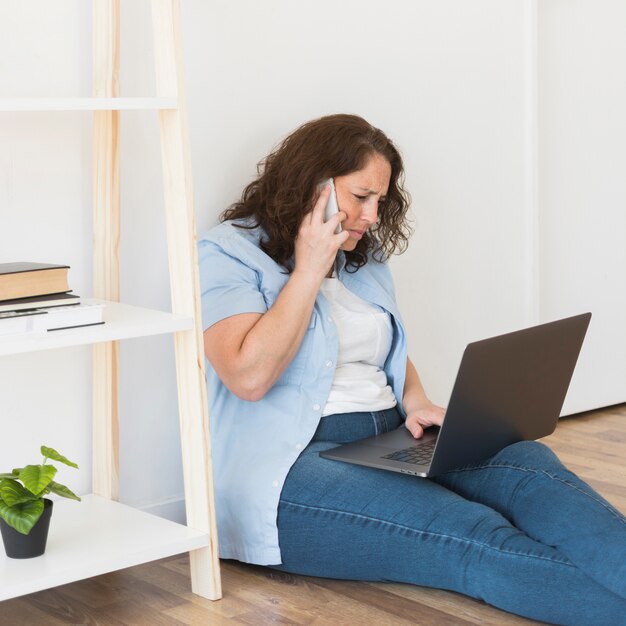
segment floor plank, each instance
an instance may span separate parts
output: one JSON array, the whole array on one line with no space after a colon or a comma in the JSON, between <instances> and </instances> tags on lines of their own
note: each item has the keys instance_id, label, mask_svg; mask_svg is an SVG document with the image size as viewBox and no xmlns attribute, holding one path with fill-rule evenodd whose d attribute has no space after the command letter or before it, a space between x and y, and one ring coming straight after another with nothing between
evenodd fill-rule
<instances>
[{"instance_id":1,"label":"floor plank","mask_svg":"<svg viewBox=\"0 0 626 626\"><path fill-rule=\"evenodd\" d=\"M250 625L278 624L293 626L322 626L367 625L404 626L415 623L424 626L528 626L540 623L505 613L485 604L455 593L400 584L341 581L283 574L266 568L246 565L231 561L222 561L223 599L217 602L208 601L190 592L188 555L180 555L0 603L0 626L55 626L72 624L105 626ZM626 404L563 418L554 434L544 440L570 468L588 482L622 512L626 512Z\"/></svg>"}]
</instances>

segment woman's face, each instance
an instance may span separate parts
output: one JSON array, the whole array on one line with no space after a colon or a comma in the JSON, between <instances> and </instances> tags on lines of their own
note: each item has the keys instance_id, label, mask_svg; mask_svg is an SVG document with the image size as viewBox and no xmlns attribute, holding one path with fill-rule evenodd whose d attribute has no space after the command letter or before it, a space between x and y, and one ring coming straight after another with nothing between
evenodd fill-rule
<instances>
[{"instance_id":1,"label":"woman's face","mask_svg":"<svg viewBox=\"0 0 626 626\"><path fill-rule=\"evenodd\" d=\"M343 176L334 177L338 205L339 209L347 214L347 218L342 224L342 229L348 232L350 236L340 248L346 251L353 250L366 231L378 221L378 204L385 199L390 182L391 172L391 167L388 161L379 154L373 154L362 169Z\"/></svg>"}]
</instances>

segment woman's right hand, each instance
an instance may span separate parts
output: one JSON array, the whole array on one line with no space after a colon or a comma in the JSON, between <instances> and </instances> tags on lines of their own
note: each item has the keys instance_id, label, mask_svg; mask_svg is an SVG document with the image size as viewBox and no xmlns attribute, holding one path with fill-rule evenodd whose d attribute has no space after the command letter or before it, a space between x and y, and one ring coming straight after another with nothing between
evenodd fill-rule
<instances>
[{"instance_id":1,"label":"woman's right hand","mask_svg":"<svg viewBox=\"0 0 626 626\"><path fill-rule=\"evenodd\" d=\"M327 185L320 193L312 210L304 216L295 243L295 269L269 310L264 313L244 313L227 317L204 331L205 353L223 383L236 395L245 401L257 401L264 397L288 366L298 350L308 327L319 288L332 266L339 248L350 235L345 231L335 234L336 227L348 216L340 211L324 223L325 209L331 188Z\"/></svg>"},{"instance_id":2,"label":"woman's right hand","mask_svg":"<svg viewBox=\"0 0 626 626\"><path fill-rule=\"evenodd\" d=\"M257 313L244 313L227 317L204 331L205 353L223 383L236 395L245 401L257 401L264 397L288 366L298 350L307 330L319 288L331 268L340 247L350 236L346 231L335 234L336 227L348 216L340 211L324 223L325 208L330 194L330 186L324 186L312 210L303 217L295 243L295 269L269 310L263 314Z\"/></svg>"},{"instance_id":3,"label":"woman's right hand","mask_svg":"<svg viewBox=\"0 0 626 626\"><path fill-rule=\"evenodd\" d=\"M321 282L329 273L335 260L338 251L341 246L349 237L349 233L345 231L334 233L338 226L347 218L346 212L340 211L334 215L326 222L324 220L325 210L331 191L330 185L326 184L322 189L312 210L304 216L295 241L295 272L311 275Z\"/></svg>"}]
</instances>

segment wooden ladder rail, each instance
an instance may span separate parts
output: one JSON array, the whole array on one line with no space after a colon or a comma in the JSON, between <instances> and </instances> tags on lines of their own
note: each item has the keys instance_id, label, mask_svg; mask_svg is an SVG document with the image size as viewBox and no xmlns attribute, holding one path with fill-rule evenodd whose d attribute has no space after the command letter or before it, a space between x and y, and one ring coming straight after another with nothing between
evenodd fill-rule
<instances>
[{"instance_id":1,"label":"wooden ladder rail","mask_svg":"<svg viewBox=\"0 0 626 626\"><path fill-rule=\"evenodd\" d=\"M173 313L194 317L194 329L175 333L176 370L187 521L188 526L207 532L210 542L208 547L190 552L192 592L212 600L221 599L221 586L217 541L201 319L191 164L183 73L180 14L179 0L152 0L157 96L177 97L177 108L159 111L170 282ZM119 301L119 150L118 146L119 114L112 111L94 113L94 296ZM94 350L94 493L116 499L118 490L117 344L109 343ZM119 0L94 0L94 96L119 96Z\"/></svg>"},{"instance_id":2,"label":"wooden ladder rail","mask_svg":"<svg viewBox=\"0 0 626 626\"><path fill-rule=\"evenodd\" d=\"M120 274L119 251L120 223L119 122L120 111L94 111L93 116L93 291L94 297L116 302L120 300ZM118 384L119 342L107 342L93 345L92 441L93 459L93 493L117 501L119 492L119 463ZM93 97L119 97L119 0L93 0Z\"/></svg>"}]
</instances>

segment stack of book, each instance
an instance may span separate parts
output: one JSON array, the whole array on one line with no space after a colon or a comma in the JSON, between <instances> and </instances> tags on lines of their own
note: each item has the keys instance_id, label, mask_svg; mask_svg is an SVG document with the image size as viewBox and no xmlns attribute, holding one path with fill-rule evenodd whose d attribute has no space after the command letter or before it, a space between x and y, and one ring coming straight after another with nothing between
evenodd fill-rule
<instances>
[{"instance_id":1,"label":"stack of book","mask_svg":"<svg viewBox=\"0 0 626 626\"><path fill-rule=\"evenodd\" d=\"M83 302L76 294L71 293L68 280L69 266L38 263L21 262L0 264L0 336L39 332L45 332L70 328L103 324L103 313L104 305Z\"/></svg>"}]
</instances>

